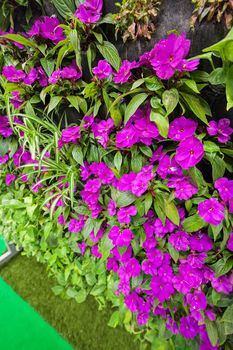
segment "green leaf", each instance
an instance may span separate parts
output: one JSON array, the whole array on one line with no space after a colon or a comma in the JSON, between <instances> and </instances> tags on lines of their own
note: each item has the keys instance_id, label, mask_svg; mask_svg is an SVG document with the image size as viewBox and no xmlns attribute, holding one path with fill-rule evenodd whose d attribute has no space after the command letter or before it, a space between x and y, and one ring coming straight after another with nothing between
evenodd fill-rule
<instances>
[{"instance_id":1,"label":"green leaf","mask_svg":"<svg viewBox=\"0 0 233 350\"><path fill-rule=\"evenodd\" d=\"M168 115L175 109L179 101L179 94L177 90L178 89L173 88L169 90L165 90L162 95L162 101L166 109Z\"/></svg>"},{"instance_id":2,"label":"green leaf","mask_svg":"<svg viewBox=\"0 0 233 350\"><path fill-rule=\"evenodd\" d=\"M59 104L62 99L62 96L52 96L50 100L50 102L48 106L48 114L54 109L55 109L58 104Z\"/></svg>"},{"instance_id":3,"label":"green leaf","mask_svg":"<svg viewBox=\"0 0 233 350\"><path fill-rule=\"evenodd\" d=\"M205 152L210 153L216 153L220 151L220 147L215 143L211 141L204 141L204 148Z\"/></svg>"},{"instance_id":4,"label":"green leaf","mask_svg":"<svg viewBox=\"0 0 233 350\"><path fill-rule=\"evenodd\" d=\"M147 214L149 210L150 209L153 202L153 198L151 194L152 193L147 193L145 197L144 203L145 209L145 214Z\"/></svg>"},{"instance_id":5,"label":"green leaf","mask_svg":"<svg viewBox=\"0 0 233 350\"><path fill-rule=\"evenodd\" d=\"M85 224L85 226L83 230L82 229L82 234L85 240L86 239L87 239L94 228L93 218L92 220L92 218L88 218Z\"/></svg>"},{"instance_id":6,"label":"green leaf","mask_svg":"<svg viewBox=\"0 0 233 350\"><path fill-rule=\"evenodd\" d=\"M72 16L76 9L75 4L73 0L53 0L53 5L54 5L61 16L66 19L67 18L71 16Z\"/></svg>"},{"instance_id":7,"label":"green leaf","mask_svg":"<svg viewBox=\"0 0 233 350\"><path fill-rule=\"evenodd\" d=\"M188 108L202 121L206 124L208 125L208 121L206 117L206 115L211 116L211 112L209 106L206 101L201 98L191 94L183 93L185 92L180 92L181 95L186 103Z\"/></svg>"},{"instance_id":8,"label":"green leaf","mask_svg":"<svg viewBox=\"0 0 233 350\"><path fill-rule=\"evenodd\" d=\"M220 67L215 69L210 73L209 78L210 79L208 79L210 83L211 84L213 85L224 84L226 80L225 71L222 67Z\"/></svg>"},{"instance_id":9,"label":"green leaf","mask_svg":"<svg viewBox=\"0 0 233 350\"><path fill-rule=\"evenodd\" d=\"M215 322L209 321L211 320L206 319L205 322L206 328L210 341L213 346L216 346L218 341L218 330L216 325Z\"/></svg>"},{"instance_id":10,"label":"green leaf","mask_svg":"<svg viewBox=\"0 0 233 350\"><path fill-rule=\"evenodd\" d=\"M212 167L212 176L214 181L218 179L219 178L223 177L224 174L226 169L225 163L223 159L216 155L213 159L211 163Z\"/></svg>"},{"instance_id":11,"label":"green leaf","mask_svg":"<svg viewBox=\"0 0 233 350\"><path fill-rule=\"evenodd\" d=\"M126 207L133 203L136 199L136 197L130 192L124 192L117 190L114 188L112 188L111 192L111 196L112 198L116 203L119 208L124 207Z\"/></svg>"},{"instance_id":12,"label":"green leaf","mask_svg":"<svg viewBox=\"0 0 233 350\"><path fill-rule=\"evenodd\" d=\"M84 165L83 160L83 156L82 147L80 145L76 145L76 147L75 145L72 151L72 155L76 162L81 165L83 166Z\"/></svg>"},{"instance_id":13,"label":"green leaf","mask_svg":"<svg viewBox=\"0 0 233 350\"><path fill-rule=\"evenodd\" d=\"M204 221L198 214L194 214L194 215L187 218L183 221L183 227L186 232L196 232L205 226L205 222Z\"/></svg>"},{"instance_id":14,"label":"green leaf","mask_svg":"<svg viewBox=\"0 0 233 350\"><path fill-rule=\"evenodd\" d=\"M167 138L169 127L169 122L167 118L163 115L161 113L157 112L156 111L152 109L151 111L150 118L151 121L155 122L158 128L159 132L162 137Z\"/></svg>"},{"instance_id":15,"label":"green leaf","mask_svg":"<svg viewBox=\"0 0 233 350\"><path fill-rule=\"evenodd\" d=\"M49 76L53 73L55 64L55 60L48 59L47 56L46 58L42 58L40 61L41 64L44 70L47 75L48 76Z\"/></svg>"},{"instance_id":16,"label":"green leaf","mask_svg":"<svg viewBox=\"0 0 233 350\"><path fill-rule=\"evenodd\" d=\"M223 259L218 260L216 263L211 265L211 267L215 272L217 277L219 277L228 273L232 269L233 265L233 255L232 257L228 257L228 259L223 258ZM232 315L233 317L233 314Z\"/></svg>"},{"instance_id":17,"label":"green leaf","mask_svg":"<svg viewBox=\"0 0 233 350\"><path fill-rule=\"evenodd\" d=\"M118 71L120 67L121 63L121 60L117 50L114 45L107 41L104 41L102 45L98 44L96 45L102 56L111 64L114 69Z\"/></svg>"},{"instance_id":18,"label":"green leaf","mask_svg":"<svg viewBox=\"0 0 233 350\"><path fill-rule=\"evenodd\" d=\"M155 76L150 76L145 79L145 83L148 90L153 91L157 91L164 87L161 81Z\"/></svg>"},{"instance_id":19,"label":"green leaf","mask_svg":"<svg viewBox=\"0 0 233 350\"><path fill-rule=\"evenodd\" d=\"M8 34L4 35L0 35L0 38L5 38L11 40L12 40L23 45L31 47L35 49L37 49L37 44L31 40L28 39L23 36L22 36L18 34Z\"/></svg>"},{"instance_id":20,"label":"green leaf","mask_svg":"<svg viewBox=\"0 0 233 350\"><path fill-rule=\"evenodd\" d=\"M77 97L75 96L68 96L66 97L67 99L74 108L79 112L80 110L79 105L79 101Z\"/></svg>"},{"instance_id":21,"label":"green leaf","mask_svg":"<svg viewBox=\"0 0 233 350\"><path fill-rule=\"evenodd\" d=\"M117 170L120 171L122 163L122 156L120 151L119 151L115 154L114 159L114 164Z\"/></svg>"},{"instance_id":22,"label":"green leaf","mask_svg":"<svg viewBox=\"0 0 233 350\"><path fill-rule=\"evenodd\" d=\"M233 327L233 303L232 305L228 306L223 315L221 319L221 322L224 322L232 324Z\"/></svg>"},{"instance_id":23,"label":"green leaf","mask_svg":"<svg viewBox=\"0 0 233 350\"><path fill-rule=\"evenodd\" d=\"M174 202L165 201L165 213L168 219L174 223L174 224L178 226L180 222L180 218L178 210L175 205Z\"/></svg>"},{"instance_id":24,"label":"green leaf","mask_svg":"<svg viewBox=\"0 0 233 350\"><path fill-rule=\"evenodd\" d=\"M233 90L232 86L233 76L233 64L228 70L226 74L226 90L227 106L227 110L231 109L233 106Z\"/></svg>"},{"instance_id":25,"label":"green leaf","mask_svg":"<svg viewBox=\"0 0 233 350\"><path fill-rule=\"evenodd\" d=\"M116 328L118 326L120 318L119 313L119 311L115 311L111 316L110 321L109 319L108 326L109 326L113 328Z\"/></svg>"},{"instance_id":26,"label":"green leaf","mask_svg":"<svg viewBox=\"0 0 233 350\"><path fill-rule=\"evenodd\" d=\"M186 79L182 79L182 83L183 83L190 89L194 92L198 94L200 93L197 85L195 81L196 80Z\"/></svg>"},{"instance_id":27,"label":"green leaf","mask_svg":"<svg viewBox=\"0 0 233 350\"><path fill-rule=\"evenodd\" d=\"M82 303L86 300L87 296L87 293L85 289L81 289L83 290L78 291L75 297L76 302L78 303Z\"/></svg>"},{"instance_id":28,"label":"green leaf","mask_svg":"<svg viewBox=\"0 0 233 350\"><path fill-rule=\"evenodd\" d=\"M179 252L174 248L169 244L171 243L168 243L168 250L172 258L175 262L176 264L179 259Z\"/></svg>"},{"instance_id":29,"label":"green leaf","mask_svg":"<svg viewBox=\"0 0 233 350\"><path fill-rule=\"evenodd\" d=\"M134 114L142 103L147 99L148 95L145 93L142 93L135 95L131 100L129 104L127 106L125 111L125 115L124 122L125 124L129 121L130 117Z\"/></svg>"}]
</instances>

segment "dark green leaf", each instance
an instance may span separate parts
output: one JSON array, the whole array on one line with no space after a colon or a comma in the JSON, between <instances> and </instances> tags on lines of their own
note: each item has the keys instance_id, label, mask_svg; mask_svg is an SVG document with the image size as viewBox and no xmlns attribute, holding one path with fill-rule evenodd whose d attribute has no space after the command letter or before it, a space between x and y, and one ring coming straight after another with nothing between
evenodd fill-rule
<instances>
[{"instance_id":1,"label":"dark green leaf","mask_svg":"<svg viewBox=\"0 0 233 350\"><path fill-rule=\"evenodd\" d=\"M131 100L129 104L127 106L125 112L124 122L125 124L129 121L130 117L134 114L141 104L147 99L148 95L145 93L141 93L136 95L131 99Z\"/></svg>"},{"instance_id":2,"label":"dark green leaf","mask_svg":"<svg viewBox=\"0 0 233 350\"><path fill-rule=\"evenodd\" d=\"M205 226L205 223L203 219L197 214L194 215L189 217L185 219L183 223L183 227L186 232L196 232L198 231Z\"/></svg>"},{"instance_id":3,"label":"dark green leaf","mask_svg":"<svg viewBox=\"0 0 233 350\"><path fill-rule=\"evenodd\" d=\"M111 64L114 69L118 71L120 67L121 61L120 57L117 50L114 45L107 41L104 41L102 45L98 44L97 43L97 47L103 57Z\"/></svg>"}]
</instances>

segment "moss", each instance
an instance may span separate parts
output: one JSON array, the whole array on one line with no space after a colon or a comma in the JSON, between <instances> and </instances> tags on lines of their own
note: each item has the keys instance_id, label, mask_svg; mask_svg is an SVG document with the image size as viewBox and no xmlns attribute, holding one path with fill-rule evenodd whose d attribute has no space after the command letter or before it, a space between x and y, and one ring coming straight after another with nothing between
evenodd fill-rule
<instances>
[{"instance_id":1,"label":"moss","mask_svg":"<svg viewBox=\"0 0 233 350\"><path fill-rule=\"evenodd\" d=\"M42 316L46 320L65 338L72 344L75 349L84 350L137 350L138 346L134 343L134 338L121 328L113 329L107 326L111 311L107 309L103 311L98 311L98 306L94 299L90 297L84 304L78 304L73 300L63 300L59 297L54 295L51 289L56 283L52 278L48 277L45 267L34 260L19 255L0 270L0 274L6 282L14 288L16 292L35 308Z\"/></svg>"}]
</instances>

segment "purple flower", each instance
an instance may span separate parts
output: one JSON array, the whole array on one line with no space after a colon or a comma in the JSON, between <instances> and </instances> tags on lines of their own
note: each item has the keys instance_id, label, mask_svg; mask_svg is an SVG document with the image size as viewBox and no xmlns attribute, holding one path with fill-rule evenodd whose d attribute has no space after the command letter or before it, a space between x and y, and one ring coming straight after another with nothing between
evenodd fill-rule
<instances>
[{"instance_id":1,"label":"purple flower","mask_svg":"<svg viewBox=\"0 0 233 350\"><path fill-rule=\"evenodd\" d=\"M3 156L0 156L0 165L4 164L9 160L9 156L7 154Z\"/></svg>"},{"instance_id":2,"label":"purple flower","mask_svg":"<svg viewBox=\"0 0 233 350\"><path fill-rule=\"evenodd\" d=\"M233 231L229 236L229 238L227 242L227 249L233 252Z\"/></svg>"},{"instance_id":3,"label":"purple flower","mask_svg":"<svg viewBox=\"0 0 233 350\"><path fill-rule=\"evenodd\" d=\"M90 24L98 22L101 16L102 9L103 5L103 0L86 0L83 4L79 5L75 13L75 16L82 22L86 24Z\"/></svg>"},{"instance_id":4,"label":"purple flower","mask_svg":"<svg viewBox=\"0 0 233 350\"><path fill-rule=\"evenodd\" d=\"M99 163L95 162L94 163L90 165L90 170L94 176L98 177L102 184L111 184L115 177L115 176L112 170L103 162Z\"/></svg>"},{"instance_id":5,"label":"purple flower","mask_svg":"<svg viewBox=\"0 0 233 350\"><path fill-rule=\"evenodd\" d=\"M165 179L167 175L172 175L181 176L183 175L182 170L175 160L175 157L171 158L167 155L163 155L159 161L159 164L157 170L158 175L163 179Z\"/></svg>"},{"instance_id":6,"label":"purple flower","mask_svg":"<svg viewBox=\"0 0 233 350\"><path fill-rule=\"evenodd\" d=\"M193 135L195 132L197 128L197 123L194 121L190 119L188 119L183 116L179 118L177 118L172 122L170 124L168 137L173 140L177 141L181 141Z\"/></svg>"},{"instance_id":7,"label":"purple flower","mask_svg":"<svg viewBox=\"0 0 233 350\"><path fill-rule=\"evenodd\" d=\"M232 134L233 130L230 126L230 120L225 118L221 119L220 118L219 122L214 121L210 121L209 123L209 127L207 127L207 131L210 136L217 136L219 142L222 143L226 143L229 139L230 141L230 135Z\"/></svg>"},{"instance_id":8,"label":"purple flower","mask_svg":"<svg viewBox=\"0 0 233 350\"><path fill-rule=\"evenodd\" d=\"M55 71L54 71L49 78L48 81L51 84L56 84L62 76L62 71L63 70L59 69Z\"/></svg>"},{"instance_id":9,"label":"purple flower","mask_svg":"<svg viewBox=\"0 0 233 350\"><path fill-rule=\"evenodd\" d=\"M141 271L141 267L140 264L136 258L132 258L125 262L125 266L120 268L118 272L118 275L121 277L127 276L127 278L135 277L139 276Z\"/></svg>"},{"instance_id":10,"label":"purple flower","mask_svg":"<svg viewBox=\"0 0 233 350\"><path fill-rule=\"evenodd\" d=\"M114 83L118 84L122 84L127 83L131 76L132 76L131 69L136 68L137 65L135 61L131 62L127 60L123 60L120 68L118 72L114 73L114 80L113 78Z\"/></svg>"},{"instance_id":11,"label":"purple flower","mask_svg":"<svg viewBox=\"0 0 233 350\"><path fill-rule=\"evenodd\" d=\"M7 174L5 179L7 187L8 186L9 186L15 181L16 177L15 175L11 174Z\"/></svg>"},{"instance_id":12,"label":"purple flower","mask_svg":"<svg viewBox=\"0 0 233 350\"><path fill-rule=\"evenodd\" d=\"M19 83L23 81L26 76L26 74L21 70L17 70L14 66L10 65L3 68L2 73L8 81L16 83Z\"/></svg>"},{"instance_id":13,"label":"purple flower","mask_svg":"<svg viewBox=\"0 0 233 350\"><path fill-rule=\"evenodd\" d=\"M60 214L58 218L58 223L61 225L65 225L66 223L65 219L63 214Z\"/></svg>"},{"instance_id":14,"label":"purple flower","mask_svg":"<svg viewBox=\"0 0 233 350\"><path fill-rule=\"evenodd\" d=\"M96 76L99 80L105 79L105 78L109 77L112 73L112 68L108 62L107 60L100 60L98 63L98 65L92 69L92 71Z\"/></svg>"},{"instance_id":15,"label":"purple flower","mask_svg":"<svg viewBox=\"0 0 233 350\"><path fill-rule=\"evenodd\" d=\"M84 227L85 223L84 224L82 219L80 220L79 221L73 218L73 219L70 220L68 228L69 232L73 233L77 233L81 231Z\"/></svg>"},{"instance_id":16,"label":"purple flower","mask_svg":"<svg viewBox=\"0 0 233 350\"><path fill-rule=\"evenodd\" d=\"M94 245L91 250L92 255L97 258L102 258L102 254L100 253L98 245Z\"/></svg>"},{"instance_id":17,"label":"purple flower","mask_svg":"<svg viewBox=\"0 0 233 350\"><path fill-rule=\"evenodd\" d=\"M190 246L191 250L194 250L198 252L207 252L211 250L213 246L213 243L210 237L206 234L200 231L199 232L190 236Z\"/></svg>"},{"instance_id":18,"label":"purple flower","mask_svg":"<svg viewBox=\"0 0 233 350\"><path fill-rule=\"evenodd\" d=\"M39 36L45 39L48 39L52 41L56 44L62 40L65 39L64 34L63 36L64 31L62 28L58 27L60 23L58 19L54 17L50 17L44 16L36 20L31 29L28 33L29 37Z\"/></svg>"},{"instance_id":19,"label":"purple flower","mask_svg":"<svg viewBox=\"0 0 233 350\"><path fill-rule=\"evenodd\" d=\"M186 338L190 339L194 339L198 334L199 330L197 321L191 316L189 315L185 317L181 317L180 322L180 326L179 330L181 335Z\"/></svg>"},{"instance_id":20,"label":"purple flower","mask_svg":"<svg viewBox=\"0 0 233 350\"><path fill-rule=\"evenodd\" d=\"M27 181L28 183L28 176L25 174L20 174L20 177L21 181L26 183Z\"/></svg>"},{"instance_id":21,"label":"purple flower","mask_svg":"<svg viewBox=\"0 0 233 350\"><path fill-rule=\"evenodd\" d=\"M108 205L108 212L109 216L114 216L116 213L116 204L111 198Z\"/></svg>"},{"instance_id":22,"label":"purple flower","mask_svg":"<svg viewBox=\"0 0 233 350\"><path fill-rule=\"evenodd\" d=\"M1 135L6 138L12 135L13 133L13 132L10 126L9 121L7 116L0 116L0 135Z\"/></svg>"},{"instance_id":23,"label":"purple flower","mask_svg":"<svg viewBox=\"0 0 233 350\"><path fill-rule=\"evenodd\" d=\"M103 147L106 148L109 140L109 134L113 128L114 127L114 123L112 119L110 117L109 119L100 121L99 123L93 123L92 126L92 131L94 135L94 136Z\"/></svg>"},{"instance_id":24,"label":"purple flower","mask_svg":"<svg viewBox=\"0 0 233 350\"><path fill-rule=\"evenodd\" d=\"M227 178L223 177L224 178L219 178L219 179L215 181L214 186L218 191L221 198L223 200L227 201L233 198L233 180L228 180Z\"/></svg>"},{"instance_id":25,"label":"purple flower","mask_svg":"<svg viewBox=\"0 0 233 350\"><path fill-rule=\"evenodd\" d=\"M189 249L189 236L186 232L182 231L178 231L175 233L171 234L168 240L168 241L176 250L181 251L185 251Z\"/></svg>"},{"instance_id":26,"label":"purple flower","mask_svg":"<svg viewBox=\"0 0 233 350\"><path fill-rule=\"evenodd\" d=\"M121 149L124 148L129 148L133 146L134 144L138 142L138 136L136 131L135 128L130 127L126 127L116 134L116 147Z\"/></svg>"},{"instance_id":27,"label":"purple flower","mask_svg":"<svg viewBox=\"0 0 233 350\"><path fill-rule=\"evenodd\" d=\"M84 256L85 252L87 247L86 242L81 242L83 243L79 243L78 246L80 250L81 255Z\"/></svg>"},{"instance_id":28,"label":"purple flower","mask_svg":"<svg viewBox=\"0 0 233 350\"><path fill-rule=\"evenodd\" d=\"M181 200L186 200L190 198L195 194L198 192L198 188L194 185L191 182L189 178L190 177L186 177L182 176L184 177L173 177L169 179L167 186L171 188L175 188L175 197Z\"/></svg>"},{"instance_id":29,"label":"purple flower","mask_svg":"<svg viewBox=\"0 0 233 350\"><path fill-rule=\"evenodd\" d=\"M154 296L162 303L167 300L169 300L171 296L174 292L174 289L171 283L165 282L162 278L158 276L154 276L151 281L150 285L152 290L153 296Z\"/></svg>"},{"instance_id":30,"label":"purple flower","mask_svg":"<svg viewBox=\"0 0 233 350\"><path fill-rule=\"evenodd\" d=\"M31 191L35 193L39 192L39 191L43 186L43 184L42 183L38 181L38 182L32 184L31 189Z\"/></svg>"},{"instance_id":31,"label":"purple flower","mask_svg":"<svg viewBox=\"0 0 233 350\"><path fill-rule=\"evenodd\" d=\"M110 231L108 236L111 241L112 239L113 244L119 247L128 246L133 238L134 238L132 231L129 229L119 229L121 228L117 226L113 226Z\"/></svg>"},{"instance_id":32,"label":"purple flower","mask_svg":"<svg viewBox=\"0 0 233 350\"><path fill-rule=\"evenodd\" d=\"M25 78L24 79L24 84L30 85L34 83L37 80L38 76L38 70L36 68L32 68Z\"/></svg>"},{"instance_id":33,"label":"purple flower","mask_svg":"<svg viewBox=\"0 0 233 350\"><path fill-rule=\"evenodd\" d=\"M107 270L112 271L116 273L118 271L119 267L117 260L113 257L109 257L107 261L106 266Z\"/></svg>"},{"instance_id":34,"label":"purple flower","mask_svg":"<svg viewBox=\"0 0 233 350\"><path fill-rule=\"evenodd\" d=\"M217 292L226 294L230 294L232 291L232 284L230 280L227 276L220 276L222 277L214 278L211 281L212 286Z\"/></svg>"},{"instance_id":35,"label":"purple flower","mask_svg":"<svg viewBox=\"0 0 233 350\"><path fill-rule=\"evenodd\" d=\"M191 310L202 310L206 309L207 305L207 300L205 295L202 291L196 290L195 289L194 294L190 293L187 294L186 298L187 302L190 306Z\"/></svg>"},{"instance_id":36,"label":"purple flower","mask_svg":"<svg viewBox=\"0 0 233 350\"><path fill-rule=\"evenodd\" d=\"M214 198L213 198L200 202L198 205L198 214L208 223L214 225L218 225L223 221L224 217L224 205L218 202L218 200Z\"/></svg>"},{"instance_id":37,"label":"purple flower","mask_svg":"<svg viewBox=\"0 0 233 350\"><path fill-rule=\"evenodd\" d=\"M137 208L134 206L128 206L130 207L120 208L118 211L117 215L119 223L124 224L130 224L131 218L131 216L135 216L137 213Z\"/></svg>"},{"instance_id":38,"label":"purple flower","mask_svg":"<svg viewBox=\"0 0 233 350\"><path fill-rule=\"evenodd\" d=\"M44 71L42 67L38 67L37 69L38 73L38 80L39 84L43 87L46 87L48 84L48 80L47 76Z\"/></svg>"},{"instance_id":39,"label":"purple flower","mask_svg":"<svg viewBox=\"0 0 233 350\"><path fill-rule=\"evenodd\" d=\"M116 186L120 191L131 191L133 181L134 181L137 175L136 173L132 172L128 173L130 174L124 174L118 182Z\"/></svg>"},{"instance_id":40,"label":"purple flower","mask_svg":"<svg viewBox=\"0 0 233 350\"><path fill-rule=\"evenodd\" d=\"M165 39L160 40L158 44L156 44L154 48L150 53L150 63L155 71L158 77L166 80L171 78L174 74L176 70L180 71L187 70L194 70L199 62L197 59L191 66L191 61L187 61L183 59L188 55L190 47L190 40L187 40L184 32L178 37L173 32Z\"/></svg>"},{"instance_id":41,"label":"purple flower","mask_svg":"<svg viewBox=\"0 0 233 350\"><path fill-rule=\"evenodd\" d=\"M133 292L126 296L124 302L128 309L132 312L138 312L139 310L139 304L141 303L141 299L136 292Z\"/></svg>"},{"instance_id":42,"label":"purple flower","mask_svg":"<svg viewBox=\"0 0 233 350\"><path fill-rule=\"evenodd\" d=\"M64 79L66 79L74 81L80 79L82 75L82 73L78 68L75 63L72 63L70 66L66 67L61 70L61 77Z\"/></svg>"},{"instance_id":43,"label":"purple flower","mask_svg":"<svg viewBox=\"0 0 233 350\"><path fill-rule=\"evenodd\" d=\"M78 126L74 126L63 130L60 138L58 142L58 145L59 149L63 147L65 144L72 143L76 143L76 142L81 136L80 132L80 128Z\"/></svg>"},{"instance_id":44,"label":"purple flower","mask_svg":"<svg viewBox=\"0 0 233 350\"><path fill-rule=\"evenodd\" d=\"M188 138L180 142L180 143L176 151L176 154L175 159L180 166L184 169L188 169L194 166L198 163L200 162L204 155L204 148L202 143L196 138L192 136Z\"/></svg>"},{"instance_id":45,"label":"purple flower","mask_svg":"<svg viewBox=\"0 0 233 350\"><path fill-rule=\"evenodd\" d=\"M20 97L20 92L18 91L12 91L12 98L10 98L10 101L11 103L14 107L15 108L17 109L21 107L21 106L24 102Z\"/></svg>"}]
</instances>

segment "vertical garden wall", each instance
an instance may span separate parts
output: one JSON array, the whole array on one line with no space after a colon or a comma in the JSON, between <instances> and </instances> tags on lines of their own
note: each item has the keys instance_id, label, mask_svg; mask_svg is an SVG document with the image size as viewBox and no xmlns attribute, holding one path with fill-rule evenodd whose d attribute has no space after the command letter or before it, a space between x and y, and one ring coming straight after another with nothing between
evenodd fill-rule
<instances>
[{"instance_id":1,"label":"vertical garden wall","mask_svg":"<svg viewBox=\"0 0 233 350\"><path fill-rule=\"evenodd\" d=\"M53 292L66 298L73 298L80 304L91 293L103 308L109 300L114 308L109 323L112 327L123 325L141 341L141 349L232 349L233 185L232 141L233 73L233 30L228 30L231 7L222 8L219 0L211 10L217 22L220 8L227 23L207 22L197 17L194 32L189 28L193 9L191 1L156 1L144 19L134 17L124 18L123 7L118 12L113 2L97 0L83 1L54 1L38 7L25 17L20 3L21 23L17 22L15 8L11 9L13 28L6 28L1 32L0 161L0 228L5 238L13 242L27 254L46 264L58 281ZM132 40L125 33L138 37ZM122 6L129 6L129 2L123 2ZM54 12L57 16L44 16ZM110 10L116 13L113 18Z\"/></svg>"}]
</instances>

